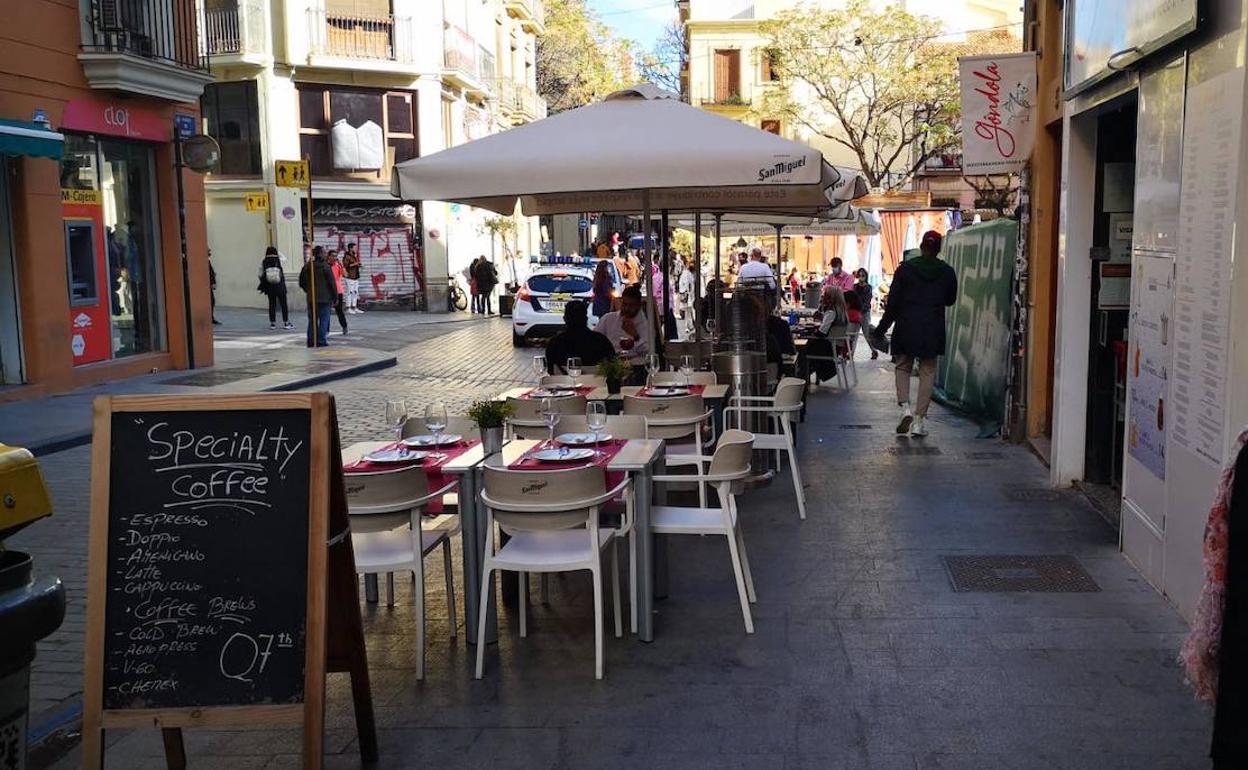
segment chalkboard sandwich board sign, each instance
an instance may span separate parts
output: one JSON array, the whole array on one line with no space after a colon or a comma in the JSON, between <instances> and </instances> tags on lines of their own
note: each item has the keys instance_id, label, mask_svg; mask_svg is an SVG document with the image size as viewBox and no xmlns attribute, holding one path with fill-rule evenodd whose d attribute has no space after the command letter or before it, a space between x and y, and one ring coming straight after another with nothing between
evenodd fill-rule
<instances>
[{"instance_id":1,"label":"chalkboard sandwich board sign","mask_svg":"<svg viewBox=\"0 0 1248 770\"><path fill-rule=\"evenodd\" d=\"M261 395L102 397L95 402L84 724L84 764L90 768L102 767L104 728L162 727L170 767L185 765L179 728L270 723L303 725L305 767L320 767L326 670L351 671L363 754L376 753L358 602L328 602L328 594L355 595L354 563L347 530L334 406L328 394L265 394Z\"/></svg>"}]
</instances>

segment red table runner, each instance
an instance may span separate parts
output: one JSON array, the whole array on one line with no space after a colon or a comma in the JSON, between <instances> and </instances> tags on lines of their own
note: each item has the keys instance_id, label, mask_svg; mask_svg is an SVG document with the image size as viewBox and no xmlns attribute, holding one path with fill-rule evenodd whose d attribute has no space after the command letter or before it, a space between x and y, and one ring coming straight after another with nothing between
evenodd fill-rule
<instances>
[{"instance_id":1,"label":"red table runner","mask_svg":"<svg viewBox=\"0 0 1248 770\"><path fill-rule=\"evenodd\" d=\"M532 457L533 453L546 449L560 446L557 442L553 445L548 441L542 441L508 466L509 470L557 470L586 467L596 465L605 469L613 458L620 452L628 441L624 439L613 439L596 445L600 453L595 459L590 460L563 462L545 462ZM618 485L624 478L624 474L619 472L608 472L606 480L608 489Z\"/></svg>"},{"instance_id":2,"label":"red table runner","mask_svg":"<svg viewBox=\"0 0 1248 770\"><path fill-rule=\"evenodd\" d=\"M523 394L522 398L530 399L547 398L556 398L569 397L574 395L579 396L588 396L595 388L595 386L589 385L582 385L576 387L573 392L566 392L568 395L542 396L533 396L534 392L545 389L541 386L535 387L530 389Z\"/></svg>"},{"instance_id":3,"label":"red table runner","mask_svg":"<svg viewBox=\"0 0 1248 770\"><path fill-rule=\"evenodd\" d=\"M443 456L438 458L427 456L423 459L397 463L377 463L361 459L343 466L344 474L381 472L408 467L418 464L422 466L426 472L428 488L430 492L444 487L452 479L441 472L442 466L480 444L480 439L471 439L452 446L442 446L438 450ZM440 513L442 509L441 501L434 501L425 508L425 513ZM373 451L398 448L402 442L393 442ZM414 450L429 452L435 450L422 448Z\"/></svg>"}]
</instances>

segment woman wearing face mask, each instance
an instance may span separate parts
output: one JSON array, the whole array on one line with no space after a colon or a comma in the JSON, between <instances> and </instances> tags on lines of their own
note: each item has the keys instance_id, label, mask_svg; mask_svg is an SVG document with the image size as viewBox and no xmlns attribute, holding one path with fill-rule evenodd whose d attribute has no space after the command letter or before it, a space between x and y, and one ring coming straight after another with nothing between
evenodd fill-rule
<instances>
[{"instance_id":1,"label":"woman wearing face mask","mask_svg":"<svg viewBox=\"0 0 1248 770\"><path fill-rule=\"evenodd\" d=\"M860 324L863 335L871 349L871 360L878 360L878 352L871 344L871 336L869 330L871 322L872 310L873 288L869 283L867 270L860 268L854 272L855 281L852 290L859 298L861 318Z\"/></svg>"}]
</instances>

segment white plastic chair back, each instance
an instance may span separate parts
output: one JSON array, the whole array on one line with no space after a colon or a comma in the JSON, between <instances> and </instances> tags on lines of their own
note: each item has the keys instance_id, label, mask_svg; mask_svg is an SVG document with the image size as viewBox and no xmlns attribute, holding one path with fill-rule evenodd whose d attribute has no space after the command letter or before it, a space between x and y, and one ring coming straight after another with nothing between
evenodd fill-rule
<instances>
[{"instance_id":1,"label":"white plastic chair back","mask_svg":"<svg viewBox=\"0 0 1248 770\"><path fill-rule=\"evenodd\" d=\"M653 384L657 386L683 386L686 382L684 375L678 371L674 372L664 372L656 373ZM696 371L689 374L688 383L692 385L716 385L718 381L715 372Z\"/></svg>"},{"instance_id":2,"label":"white plastic chair back","mask_svg":"<svg viewBox=\"0 0 1248 770\"><path fill-rule=\"evenodd\" d=\"M538 398L521 398L509 397L508 402L511 406L513 411L511 419L517 421L529 423L539 423L543 420L542 407L544 399ZM583 414L586 406L586 399L583 395L550 398L560 415L568 415Z\"/></svg>"},{"instance_id":3,"label":"white plastic chair back","mask_svg":"<svg viewBox=\"0 0 1248 770\"><path fill-rule=\"evenodd\" d=\"M492 467L487 465L484 470L484 492L495 519L501 526L513 531L543 531L568 529L585 525L589 520L590 507L577 507L576 503L602 495L606 490L605 470L597 466L560 470L523 471Z\"/></svg>"},{"instance_id":4,"label":"white plastic chair back","mask_svg":"<svg viewBox=\"0 0 1248 770\"><path fill-rule=\"evenodd\" d=\"M606 427L602 429L602 434L610 434L617 439L646 439L646 427L644 418L636 415L608 415ZM592 433L587 424L586 416L582 415L570 415L562 417L557 428L557 433Z\"/></svg>"},{"instance_id":5,"label":"white plastic chair back","mask_svg":"<svg viewBox=\"0 0 1248 770\"><path fill-rule=\"evenodd\" d=\"M735 429L725 431L720 437L707 471L707 475L728 475L743 474L742 478L728 482L727 491L730 495L740 494L744 489L744 474L748 474L751 467L751 453L754 437L752 433ZM717 486L723 504L724 487Z\"/></svg>"},{"instance_id":6,"label":"white plastic chair back","mask_svg":"<svg viewBox=\"0 0 1248 770\"><path fill-rule=\"evenodd\" d=\"M476 423L467 416L449 415L443 434L458 434L464 437L469 440L479 432ZM406 437L431 434L433 432L428 430L423 417L410 417L404 425L402 435Z\"/></svg>"},{"instance_id":7,"label":"white plastic chair back","mask_svg":"<svg viewBox=\"0 0 1248 770\"><path fill-rule=\"evenodd\" d=\"M623 414L628 415L637 415L646 419L648 438L672 439L693 436L699 428L699 424L693 420L705 414L702 395L690 395L670 398L650 398L631 396L625 396L623 400ZM681 425L655 425L653 421L676 420L687 417L691 422Z\"/></svg>"},{"instance_id":8,"label":"white plastic chair back","mask_svg":"<svg viewBox=\"0 0 1248 770\"><path fill-rule=\"evenodd\" d=\"M416 465L386 471L348 474L344 475L346 496L352 532L365 533L390 531L411 523L413 510L421 499L429 495L427 475L423 467Z\"/></svg>"},{"instance_id":9,"label":"white plastic chair back","mask_svg":"<svg viewBox=\"0 0 1248 770\"><path fill-rule=\"evenodd\" d=\"M557 386L570 387L574 385L573 377L567 375L544 375L541 379L541 385L546 387Z\"/></svg>"},{"instance_id":10,"label":"white plastic chair back","mask_svg":"<svg viewBox=\"0 0 1248 770\"><path fill-rule=\"evenodd\" d=\"M781 409L801 405L805 384L800 378L786 377L779 382L774 395L776 408ZM790 413L790 419L795 420L797 415Z\"/></svg>"}]
</instances>

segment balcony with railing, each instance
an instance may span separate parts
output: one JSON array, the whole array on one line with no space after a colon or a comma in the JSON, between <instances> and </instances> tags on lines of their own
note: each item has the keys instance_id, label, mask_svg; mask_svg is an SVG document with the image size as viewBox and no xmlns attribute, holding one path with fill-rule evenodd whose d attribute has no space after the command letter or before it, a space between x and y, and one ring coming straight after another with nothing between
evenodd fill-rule
<instances>
[{"instance_id":1,"label":"balcony with railing","mask_svg":"<svg viewBox=\"0 0 1248 770\"><path fill-rule=\"evenodd\" d=\"M332 66L332 62L323 60L341 60L385 62L409 64L414 61L412 46L412 28L410 18L387 15L372 16L350 15L328 11L323 8L308 9L309 29L309 52L311 57L321 59L312 63Z\"/></svg>"},{"instance_id":2,"label":"balcony with railing","mask_svg":"<svg viewBox=\"0 0 1248 770\"><path fill-rule=\"evenodd\" d=\"M215 65L234 64L243 61L252 61L259 64L267 54L268 29L267 25L268 17L263 0L200 0L203 4L203 22L200 29L201 47L209 56Z\"/></svg>"},{"instance_id":3,"label":"balcony with railing","mask_svg":"<svg viewBox=\"0 0 1248 770\"><path fill-rule=\"evenodd\" d=\"M525 31L537 34L544 33L545 8L543 0L505 0L504 5L509 15L519 20Z\"/></svg>"},{"instance_id":4,"label":"balcony with railing","mask_svg":"<svg viewBox=\"0 0 1248 770\"><path fill-rule=\"evenodd\" d=\"M499 105L501 113L514 125L518 125L547 117L547 103L536 91L525 84L503 79L498 82Z\"/></svg>"},{"instance_id":5,"label":"balcony with railing","mask_svg":"<svg viewBox=\"0 0 1248 770\"><path fill-rule=\"evenodd\" d=\"M482 72L485 65L482 55L487 53L468 33L457 27L447 24L444 28L443 62L442 77L448 84L462 88L469 93L485 94L489 91L483 81ZM488 66L494 67L492 55Z\"/></svg>"},{"instance_id":6,"label":"balcony with railing","mask_svg":"<svg viewBox=\"0 0 1248 770\"><path fill-rule=\"evenodd\" d=\"M93 88L142 94L182 102L196 101L212 77L208 72L208 60L197 32L201 15L195 0L91 0L87 19L89 26L79 56L87 81Z\"/></svg>"}]
</instances>

